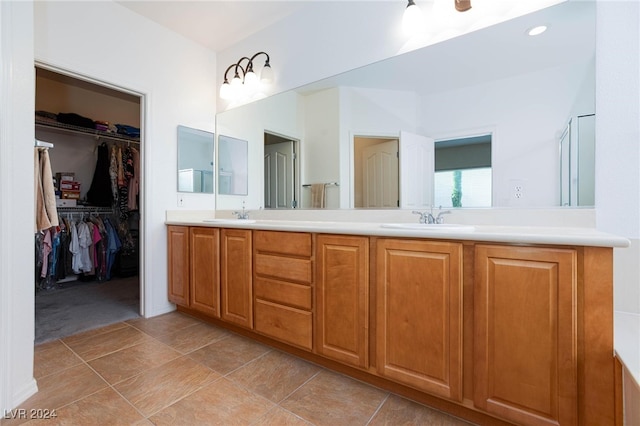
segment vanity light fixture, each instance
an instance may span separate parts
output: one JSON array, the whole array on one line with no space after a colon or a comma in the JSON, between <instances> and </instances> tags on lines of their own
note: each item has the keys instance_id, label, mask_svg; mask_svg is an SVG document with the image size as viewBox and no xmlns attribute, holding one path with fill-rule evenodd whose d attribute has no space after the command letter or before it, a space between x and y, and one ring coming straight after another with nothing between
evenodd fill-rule
<instances>
[{"instance_id":1,"label":"vanity light fixture","mask_svg":"<svg viewBox=\"0 0 640 426\"><path fill-rule=\"evenodd\" d=\"M539 35L543 33L547 30L547 26L543 25L539 25L531 28L527 30L527 34L530 36L535 36Z\"/></svg>"},{"instance_id":2,"label":"vanity light fixture","mask_svg":"<svg viewBox=\"0 0 640 426\"><path fill-rule=\"evenodd\" d=\"M413 0L408 0L408 3L405 9L402 20L402 26L404 33L408 36L412 36L418 33L420 29L420 25L424 22L423 15L421 9L417 6Z\"/></svg>"},{"instance_id":3,"label":"vanity light fixture","mask_svg":"<svg viewBox=\"0 0 640 426\"><path fill-rule=\"evenodd\" d=\"M270 65L270 60L269 55L265 52L259 52L250 57L243 57L236 63L229 66L224 73L224 80L220 88L219 94L222 99L234 101L252 97L261 92L261 85L270 85L273 81L273 71ZM260 79L254 71L254 60L260 55L265 55L266 59L265 63L260 73ZM230 83L228 79L228 72L233 69L234 75Z\"/></svg>"}]
</instances>

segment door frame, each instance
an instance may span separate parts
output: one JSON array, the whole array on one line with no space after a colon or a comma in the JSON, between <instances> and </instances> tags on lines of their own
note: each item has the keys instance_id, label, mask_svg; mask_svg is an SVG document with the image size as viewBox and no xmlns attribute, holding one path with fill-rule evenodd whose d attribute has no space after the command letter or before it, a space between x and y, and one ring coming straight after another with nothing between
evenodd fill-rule
<instances>
[{"instance_id":1,"label":"door frame","mask_svg":"<svg viewBox=\"0 0 640 426\"><path fill-rule=\"evenodd\" d=\"M147 192L145 189L148 178L148 169L146 166L146 152L145 145L146 134L145 129L147 121L146 111L149 98L147 94L142 92L122 87L122 86L91 77L58 67L36 59L34 62L34 68L37 67L73 78L121 92L136 96L140 99L140 142L139 146L140 156L140 174L142 178L139 184L139 215L140 219L139 230L139 260L138 271L140 295L139 306L139 313L141 317L145 317L145 302L147 291L151 294L151 289L146 287L145 270L146 248L146 241L147 237L145 223L146 225L149 213L146 207ZM35 83L35 73L34 75L34 85Z\"/></svg>"},{"instance_id":2,"label":"door frame","mask_svg":"<svg viewBox=\"0 0 640 426\"><path fill-rule=\"evenodd\" d=\"M355 139L358 138L385 139L400 139L400 132L384 132L362 131L350 131L349 134L349 204L348 208L354 209L355 201Z\"/></svg>"},{"instance_id":3,"label":"door frame","mask_svg":"<svg viewBox=\"0 0 640 426\"><path fill-rule=\"evenodd\" d=\"M264 159L264 147L266 144L264 138L267 134L283 139L286 141L292 141L293 143L294 158L293 165L293 185L292 183L294 201L296 201L296 207L291 209L299 209L301 206L301 191L302 187L300 181L300 176L301 140L298 138L290 136L280 132L264 129L263 132L263 152L262 156ZM265 183L263 178L262 190L264 195L264 187ZM264 207L264 197L262 203ZM264 169L262 174L264 177Z\"/></svg>"}]
</instances>

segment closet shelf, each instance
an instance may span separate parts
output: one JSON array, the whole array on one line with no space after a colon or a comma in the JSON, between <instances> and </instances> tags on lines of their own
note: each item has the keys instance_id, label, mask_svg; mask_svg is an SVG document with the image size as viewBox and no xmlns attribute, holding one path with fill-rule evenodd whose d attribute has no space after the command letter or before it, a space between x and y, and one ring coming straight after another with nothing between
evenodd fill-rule
<instances>
[{"instance_id":1,"label":"closet shelf","mask_svg":"<svg viewBox=\"0 0 640 426\"><path fill-rule=\"evenodd\" d=\"M95 136L101 138L116 140L139 144L140 142L139 138L116 133L109 132L92 129L61 123L35 119L35 126L45 129L57 131L77 133L87 135Z\"/></svg>"}]
</instances>

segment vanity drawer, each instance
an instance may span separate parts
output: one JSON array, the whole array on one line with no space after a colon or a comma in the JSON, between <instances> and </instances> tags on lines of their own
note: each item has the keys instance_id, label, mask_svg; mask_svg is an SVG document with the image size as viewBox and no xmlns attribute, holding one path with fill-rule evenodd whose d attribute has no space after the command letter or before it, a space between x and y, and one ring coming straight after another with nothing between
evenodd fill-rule
<instances>
[{"instance_id":1,"label":"vanity drawer","mask_svg":"<svg viewBox=\"0 0 640 426\"><path fill-rule=\"evenodd\" d=\"M254 239L253 243L256 251L305 257L311 257L312 250L311 233L282 232L280 231L262 231L258 230L254 232Z\"/></svg>"},{"instance_id":2,"label":"vanity drawer","mask_svg":"<svg viewBox=\"0 0 640 426\"><path fill-rule=\"evenodd\" d=\"M281 341L288 343L310 350L312 349L312 313L294 308L256 299L254 308L255 312L255 330L258 332Z\"/></svg>"},{"instance_id":3,"label":"vanity drawer","mask_svg":"<svg viewBox=\"0 0 640 426\"><path fill-rule=\"evenodd\" d=\"M254 270L256 275L272 277L287 280L304 283L312 283L312 265L310 259L304 259L289 257L284 257L277 255L273 255L256 252L254 262Z\"/></svg>"},{"instance_id":4,"label":"vanity drawer","mask_svg":"<svg viewBox=\"0 0 640 426\"><path fill-rule=\"evenodd\" d=\"M312 304L312 295L311 286L302 284L298 284L261 278L255 278L254 283L254 293L255 297L264 300L291 306L297 308L311 310Z\"/></svg>"}]
</instances>

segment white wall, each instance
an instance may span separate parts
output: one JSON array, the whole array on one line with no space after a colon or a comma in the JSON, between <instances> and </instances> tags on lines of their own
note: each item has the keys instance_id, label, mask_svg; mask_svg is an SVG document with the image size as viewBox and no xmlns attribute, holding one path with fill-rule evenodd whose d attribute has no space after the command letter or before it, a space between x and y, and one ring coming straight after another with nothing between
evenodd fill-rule
<instances>
[{"instance_id":1,"label":"white wall","mask_svg":"<svg viewBox=\"0 0 640 426\"><path fill-rule=\"evenodd\" d=\"M281 94L249 104L239 109L230 110L217 120L217 132L221 135L247 141L249 153L248 164L248 176L249 182L247 195L218 195L216 208L224 210L237 210L242 208L243 200L247 209L254 210L263 207L264 134L265 130L299 140L303 137L300 120L302 115L302 109L297 94L290 92Z\"/></svg>"},{"instance_id":2,"label":"white wall","mask_svg":"<svg viewBox=\"0 0 640 426\"><path fill-rule=\"evenodd\" d=\"M33 152L34 129L33 120L35 89L35 75L33 67L33 5L28 2L0 2L0 210L0 227L2 235L0 239L0 410L13 408L37 390L33 374L34 312L34 262L33 249L34 207Z\"/></svg>"},{"instance_id":3,"label":"white wall","mask_svg":"<svg viewBox=\"0 0 640 426\"><path fill-rule=\"evenodd\" d=\"M631 248L616 250L614 262L615 270L615 292L614 297L616 310L640 314L640 68L639 64L640 40L640 4L634 1L600 1L597 8L596 61L596 221L599 230L625 236L631 239Z\"/></svg>"},{"instance_id":4,"label":"white wall","mask_svg":"<svg viewBox=\"0 0 640 426\"><path fill-rule=\"evenodd\" d=\"M493 200L496 207L528 207L555 206L560 204L559 185L558 137L572 115L579 111L583 113L595 113L593 62L551 68L518 76L431 95L423 97L418 123L422 124L419 133L438 139L473 135L477 129L493 128L495 132L492 143ZM518 180L524 187L522 199L513 197L511 181Z\"/></svg>"},{"instance_id":5,"label":"white wall","mask_svg":"<svg viewBox=\"0 0 640 426\"><path fill-rule=\"evenodd\" d=\"M177 159L176 136L178 124L213 131L215 111L215 80L216 58L214 53L145 19L114 2L0 2L2 9L2 84L10 88L9 96L2 95L2 112L11 111L1 119L12 132L5 134L3 126L1 183L3 202L0 210L3 234L0 244L0 259L8 264L0 267L2 293L0 358L2 362L0 409L14 407L35 390L32 371L34 332L33 311L34 307L33 256L33 216L23 213L33 210L33 158L32 153L35 76L33 66L34 60L52 67L120 87L144 96L143 192L143 224L142 233L144 268L141 273L144 284L145 315L152 316L174 309L167 299L167 283L165 211L177 207ZM215 209L214 195L186 194L184 209Z\"/></svg>"}]
</instances>

